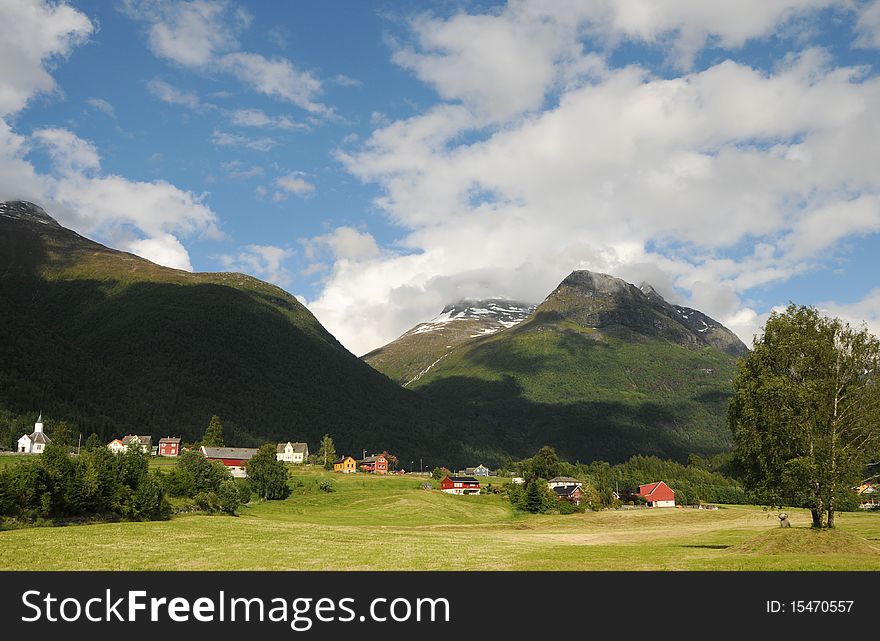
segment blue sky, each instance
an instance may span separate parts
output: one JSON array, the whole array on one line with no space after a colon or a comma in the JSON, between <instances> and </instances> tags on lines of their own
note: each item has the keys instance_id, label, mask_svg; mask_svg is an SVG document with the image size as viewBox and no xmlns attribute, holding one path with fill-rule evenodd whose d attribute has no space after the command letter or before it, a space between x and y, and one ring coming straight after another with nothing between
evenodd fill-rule
<instances>
[{"instance_id":1,"label":"blue sky","mask_svg":"<svg viewBox=\"0 0 880 641\"><path fill-rule=\"evenodd\" d=\"M42 204L65 225L107 244L173 267L200 271L239 270L276 283L299 297L342 342L358 355L382 344L461 297L504 296L538 303L572 269L585 268L612 273L637 284L646 279L670 300L699 308L733 328L747 343L772 309L793 300L880 330L880 286L877 281L880 222L880 2L847 0L685 0L458 2L264 2L129 0L124 2L9 0L0 7L0 18L21 28L0 45L0 199L27 198Z\"/></svg>"}]
</instances>

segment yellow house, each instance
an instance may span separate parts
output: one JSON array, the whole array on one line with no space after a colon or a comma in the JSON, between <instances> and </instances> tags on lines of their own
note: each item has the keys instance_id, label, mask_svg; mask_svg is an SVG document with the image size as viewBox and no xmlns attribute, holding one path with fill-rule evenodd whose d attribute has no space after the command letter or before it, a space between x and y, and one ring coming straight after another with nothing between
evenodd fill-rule
<instances>
[{"instance_id":1,"label":"yellow house","mask_svg":"<svg viewBox=\"0 0 880 641\"><path fill-rule=\"evenodd\" d=\"M334 462L333 467L334 472L353 473L357 471L357 462L352 456L343 456Z\"/></svg>"}]
</instances>

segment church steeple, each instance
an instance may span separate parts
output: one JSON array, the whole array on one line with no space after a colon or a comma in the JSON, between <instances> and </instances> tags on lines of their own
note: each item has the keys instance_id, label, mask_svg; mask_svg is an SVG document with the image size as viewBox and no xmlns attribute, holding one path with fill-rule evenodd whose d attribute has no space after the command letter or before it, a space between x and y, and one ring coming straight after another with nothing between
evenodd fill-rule
<instances>
[{"instance_id":1,"label":"church steeple","mask_svg":"<svg viewBox=\"0 0 880 641\"><path fill-rule=\"evenodd\" d=\"M43 428L42 413L40 412L39 416L34 426L35 432L43 433Z\"/></svg>"}]
</instances>

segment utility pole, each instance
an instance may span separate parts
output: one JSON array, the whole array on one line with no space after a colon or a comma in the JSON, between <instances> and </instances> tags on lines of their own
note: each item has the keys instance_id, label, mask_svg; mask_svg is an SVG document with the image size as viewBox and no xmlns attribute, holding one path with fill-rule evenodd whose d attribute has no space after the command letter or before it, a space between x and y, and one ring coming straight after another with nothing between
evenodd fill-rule
<instances>
[{"instance_id":1,"label":"utility pole","mask_svg":"<svg viewBox=\"0 0 880 641\"><path fill-rule=\"evenodd\" d=\"M423 473L424 471L423 463L422 461L422 457L420 457L420 473Z\"/></svg>"}]
</instances>

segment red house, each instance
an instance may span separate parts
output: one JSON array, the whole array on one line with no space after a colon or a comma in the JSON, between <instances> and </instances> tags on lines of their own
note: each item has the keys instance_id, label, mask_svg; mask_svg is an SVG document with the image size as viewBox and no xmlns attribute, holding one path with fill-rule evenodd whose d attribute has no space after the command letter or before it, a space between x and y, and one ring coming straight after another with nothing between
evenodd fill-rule
<instances>
[{"instance_id":1,"label":"red house","mask_svg":"<svg viewBox=\"0 0 880 641\"><path fill-rule=\"evenodd\" d=\"M467 476L446 476L441 482L441 491L447 493L458 495L480 494L480 484L478 480L473 477Z\"/></svg>"},{"instance_id":2,"label":"red house","mask_svg":"<svg viewBox=\"0 0 880 641\"><path fill-rule=\"evenodd\" d=\"M675 507L675 492L663 481L652 483L640 486L636 495L643 497L646 501L648 507Z\"/></svg>"},{"instance_id":3,"label":"red house","mask_svg":"<svg viewBox=\"0 0 880 641\"><path fill-rule=\"evenodd\" d=\"M581 488L579 485L570 485L558 486L558 485L551 488L558 500L564 500L579 506L583 496Z\"/></svg>"},{"instance_id":4,"label":"red house","mask_svg":"<svg viewBox=\"0 0 880 641\"><path fill-rule=\"evenodd\" d=\"M367 457L360 461L360 467L363 472L372 472L378 474L388 474L388 461L386 457L380 454Z\"/></svg>"},{"instance_id":5,"label":"red house","mask_svg":"<svg viewBox=\"0 0 880 641\"><path fill-rule=\"evenodd\" d=\"M169 437L160 438L158 454L161 456L175 457L179 455L180 453L181 438Z\"/></svg>"}]
</instances>

